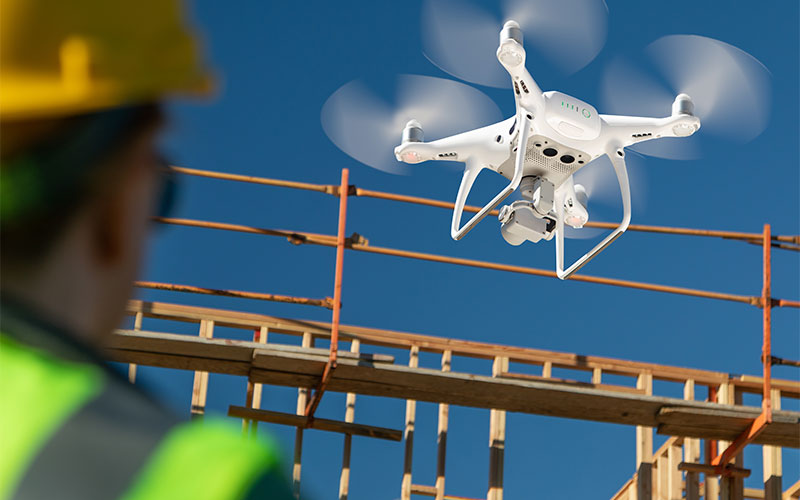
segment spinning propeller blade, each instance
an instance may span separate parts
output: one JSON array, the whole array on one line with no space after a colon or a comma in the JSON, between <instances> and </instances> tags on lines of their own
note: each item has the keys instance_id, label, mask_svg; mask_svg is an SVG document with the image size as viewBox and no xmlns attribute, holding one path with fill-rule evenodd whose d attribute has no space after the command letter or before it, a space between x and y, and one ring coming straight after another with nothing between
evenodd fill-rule
<instances>
[{"instance_id":1,"label":"spinning propeller blade","mask_svg":"<svg viewBox=\"0 0 800 500\"><path fill-rule=\"evenodd\" d=\"M665 116L669 114L672 102L678 93L687 93L694 103L694 114L700 118L702 125L698 132L687 138L665 138L641 143L631 148L647 155L673 159L693 159L702 157L710 142L722 140L729 145L746 143L759 135L767 125L770 102L770 73L757 59L740 49L715 39L694 35L671 35L657 39L631 60L617 57L606 69L602 86L605 113L639 116Z\"/></svg>"},{"instance_id":2,"label":"spinning propeller blade","mask_svg":"<svg viewBox=\"0 0 800 500\"><path fill-rule=\"evenodd\" d=\"M356 80L347 83L331 95L322 108L321 117L323 129L332 142L344 152L360 162L387 173L404 174L409 172L408 165L398 162L394 155L394 147L400 144L402 131L408 121L414 119L421 122L427 141L481 127L501 120L500 109L487 95L472 87L455 81L432 77L415 75L400 75L397 80L394 106L388 103L371 91L363 82Z\"/></svg>"},{"instance_id":3,"label":"spinning propeller blade","mask_svg":"<svg viewBox=\"0 0 800 500\"><path fill-rule=\"evenodd\" d=\"M575 73L594 59L605 43L608 12L604 0L502 0L502 16L481 9L467 0L426 0L423 10L423 51L427 58L442 70L463 80L487 86L505 88L510 87L510 78L498 61L495 54L499 43L499 34L505 21L513 19L519 23L524 33L524 43L530 59L540 56L566 74Z\"/></svg>"}]
</instances>

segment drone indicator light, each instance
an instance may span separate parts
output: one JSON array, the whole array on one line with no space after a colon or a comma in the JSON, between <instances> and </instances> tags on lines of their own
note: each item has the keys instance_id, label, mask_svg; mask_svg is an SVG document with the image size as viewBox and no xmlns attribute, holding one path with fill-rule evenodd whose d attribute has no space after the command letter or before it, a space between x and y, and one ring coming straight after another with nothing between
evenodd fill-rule
<instances>
[{"instance_id":1,"label":"drone indicator light","mask_svg":"<svg viewBox=\"0 0 800 500\"><path fill-rule=\"evenodd\" d=\"M421 156L415 151L411 150L403 153L401 157L403 162L413 164L418 163L422 161Z\"/></svg>"}]
</instances>

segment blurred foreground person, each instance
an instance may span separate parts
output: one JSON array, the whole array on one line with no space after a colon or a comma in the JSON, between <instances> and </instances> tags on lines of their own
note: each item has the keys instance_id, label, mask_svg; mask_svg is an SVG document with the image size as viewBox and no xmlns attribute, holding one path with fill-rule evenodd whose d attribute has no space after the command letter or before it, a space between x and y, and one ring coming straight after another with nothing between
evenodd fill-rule
<instances>
[{"instance_id":1,"label":"blurred foreground person","mask_svg":"<svg viewBox=\"0 0 800 500\"><path fill-rule=\"evenodd\" d=\"M105 365L94 350L121 321L147 236L151 216L166 207L170 189L154 146L162 121L159 101L174 94L204 94L210 89L210 79L200 59L195 40L184 22L178 1L156 0L117 2L97 0L0 0L0 279L2 283L0 333L0 499L203 499L292 498L279 470L276 451L254 441L216 420L181 422Z\"/></svg>"}]
</instances>

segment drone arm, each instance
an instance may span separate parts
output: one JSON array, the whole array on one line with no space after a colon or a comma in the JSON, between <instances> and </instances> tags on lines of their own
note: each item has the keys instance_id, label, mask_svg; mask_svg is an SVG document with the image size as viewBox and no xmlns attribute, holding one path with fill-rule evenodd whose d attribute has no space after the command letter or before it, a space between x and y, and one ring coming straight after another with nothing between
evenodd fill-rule
<instances>
[{"instance_id":1,"label":"drone arm","mask_svg":"<svg viewBox=\"0 0 800 500\"><path fill-rule=\"evenodd\" d=\"M556 265L558 279L567 279L613 242L617 238L626 231L631 219L631 205L630 190L623 149L619 147L616 151L610 150L607 154L614 167L620 187L623 205L623 218L619 226L592 249L564 270L564 250L565 246L564 239L564 196L563 191L556 196Z\"/></svg>"},{"instance_id":2,"label":"drone arm","mask_svg":"<svg viewBox=\"0 0 800 500\"><path fill-rule=\"evenodd\" d=\"M624 147L632 144L662 137L684 137L693 134L700 126L700 120L695 116L688 114L674 114L668 117L662 118L638 117L611 115L600 115L604 132L608 135L609 140L620 143Z\"/></svg>"},{"instance_id":3,"label":"drone arm","mask_svg":"<svg viewBox=\"0 0 800 500\"><path fill-rule=\"evenodd\" d=\"M460 225L465 204L475 180L480 172L485 167L482 163L474 159L467 160L465 169L456 199L451 226L451 237L455 240L459 240L518 187L522 177L525 155L530 129L530 120L523 114L520 120L520 132L514 173L510 183L464 225Z\"/></svg>"}]
</instances>

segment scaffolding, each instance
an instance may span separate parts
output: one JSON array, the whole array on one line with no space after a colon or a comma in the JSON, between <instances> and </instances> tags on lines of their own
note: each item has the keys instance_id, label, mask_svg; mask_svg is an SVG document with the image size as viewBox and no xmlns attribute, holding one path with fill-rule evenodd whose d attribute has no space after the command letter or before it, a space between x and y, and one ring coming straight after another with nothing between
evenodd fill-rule
<instances>
[{"instance_id":1,"label":"scaffolding","mask_svg":"<svg viewBox=\"0 0 800 500\"><path fill-rule=\"evenodd\" d=\"M798 366L798 362L771 355L771 310L775 307L800 308L800 301L771 297L771 249L800 251L800 236L772 235L768 224L762 234L632 225L627 230L731 239L763 247L763 287L760 295L751 296L576 274L570 280L742 303L761 308L763 316L762 374L750 376L577 354L516 347L340 324L343 259L348 250L554 278L553 271L375 246L359 234L346 235L347 200L351 195L451 209L452 203L359 188L349 184L348 171L344 168L340 185L323 185L172 167L179 174L313 191L339 197L339 216L336 236L189 219L157 218L159 223L282 237L294 244L311 244L336 248L334 297L312 298L154 282L136 282L143 288L300 304L332 310L331 322L311 321L186 305L132 300L128 306L134 329L114 332L105 351L110 359L129 364L129 379L135 383L137 364L194 371L191 412L194 417L204 415L209 372L247 377L243 406L230 406L228 416L242 419L244 434L255 434L259 421L296 426L293 472L293 487L299 497L301 479L303 436L307 428L342 433L344 440L339 499L347 499L349 489L352 435L403 442L404 465L399 484L402 500L415 495L465 500L445 493L445 469L450 405L490 409L489 479L485 499L502 500L506 415L507 411L636 426L636 470L612 499L730 499L749 498L784 499L800 497L800 481L783 491L781 447L800 448L800 412L781 410L781 398L800 399L800 381L772 379L771 366L778 364ZM435 485L416 484L411 477L417 401L438 403L438 437ZM355 395L392 397L407 400L404 430L355 423ZM299 388L295 415L260 408L263 384ZM743 479L752 473L743 464L743 448L750 444L763 445L764 489L745 488ZM327 390L347 394L344 421L319 418L315 411ZM144 326L145 317L200 325L198 335L148 331ZM492 361L492 375L451 371L453 357L486 359ZM653 382L663 380L683 384L684 399L655 395ZM214 338L216 326L253 331L253 341ZM418 367L420 351L440 355L440 370ZM270 341L270 332L302 337L301 346ZM744 394L761 395L761 408L742 405ZM653 431L671 437L653 453ZM536 374L511 370L511 364L535 367ZM368 353L370 347L390 348L395 355ZM554 367L576 375L565 378L553 377ZM611 228L613 224L589 222L588 227ZM704 387L709 395L704 401L695 397ZM608 374L627 382L607 383ZM318 340L330 345L326 348L314 347ZM339 350L341 343L349 343L349 350ZM706 461L700 463L702 445ZM407 365L394 362L408 359ZM590 381L580 379L589 373Z\"/></svg>"}]
</instances>

